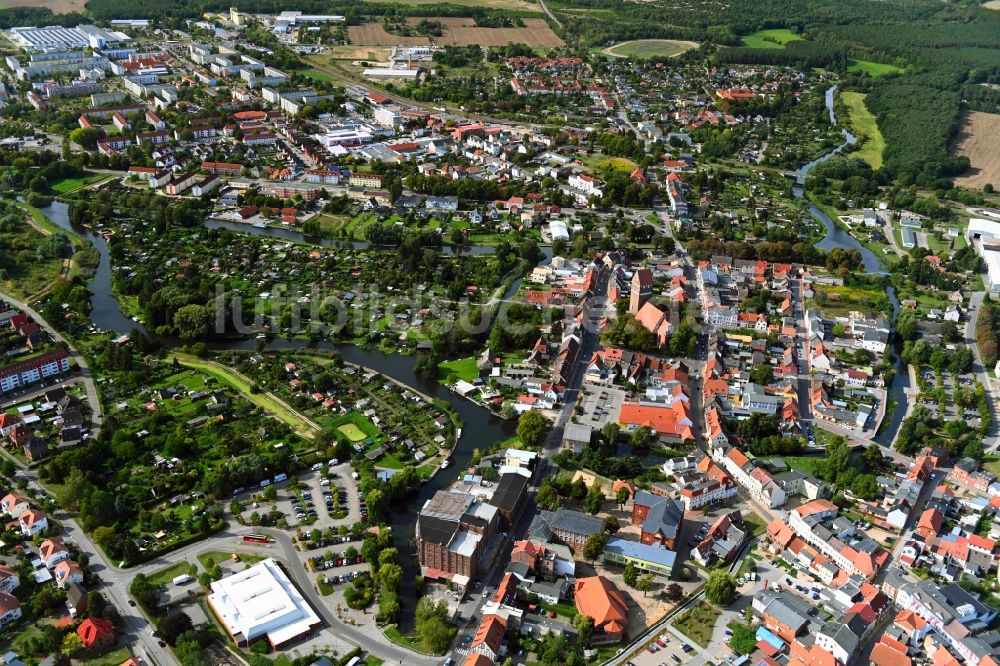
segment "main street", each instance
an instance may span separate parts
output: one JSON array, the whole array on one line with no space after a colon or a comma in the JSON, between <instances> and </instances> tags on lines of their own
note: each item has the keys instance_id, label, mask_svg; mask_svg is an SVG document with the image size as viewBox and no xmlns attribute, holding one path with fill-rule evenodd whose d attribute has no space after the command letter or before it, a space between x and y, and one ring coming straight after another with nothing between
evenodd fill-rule
<instances>
[{"instance_id":1,"label":"main street","mask_svg":"<svg viewBox=\"0 0 1000 666\"><path fill-rule=\"evenodd\" d=\"M973 353L973 372L986 391L988 404L992 423L989 434L983 438L983 449L989 451L996 451L1000 443L1000 439L997 435L1000 426L997 422L997 412L993 387L988 371L985 367L976 341L975 328L985 294L985 292L974 292L971 296L964 333L965 341Z\"/></svg>"}]
</instances>

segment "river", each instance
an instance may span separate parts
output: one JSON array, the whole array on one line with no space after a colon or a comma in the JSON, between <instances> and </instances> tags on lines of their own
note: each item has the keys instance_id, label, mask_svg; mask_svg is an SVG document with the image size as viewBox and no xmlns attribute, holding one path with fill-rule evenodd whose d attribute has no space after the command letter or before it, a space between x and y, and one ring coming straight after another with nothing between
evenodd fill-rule
<instances>
[{"instance_id":1,"label":"river","mask_svg":"<svg viewBox=\"0 0 1000 666\"><path fill-rule=\"evenodd\" d=\"M434 493L450 486L467 467L475 448L486 450L494 443L513 436L515 423L497 418L485 409L455 395L438 383L414 373L415 357L397 354L389 355L376 350L368 350L352 345L336 345L322 340L317 347L338 352L346 362L369 368L408 385L425 394L448 403L462 419L462 434L452 454L452 465L446 470L441 470L428 482L422 485L402 501L394 504L389 520L404 573L401 583L399 599L416 599L415 580L419 570L413 544L417 512ZM100 253L100 265L88 287L92 293L92 321L99 329L126 334L136 329L146 332L142 326L123 314L111 287L111 264L107 242L103 236L88 229L72 225L68 217L68 204L54 201L51 206L41 210L53 223L65 230L88 238ZM268 350L308 350L308 343L303 340L275 339L266 345ZM251 350L255 348L255 340L247 339L219 345L212 348ZM412 625L414 604L405 604L400 626L404 631ZM518 280L506 291L517 290ZM249 226L248 230L266 231Z\"/></svg>"},{"instance_id":2,"label":"river","mask_svg":"<svg viewBox=\"0 0 1000 666\"><path fill-rule=\"evenodd\" d=\"M421 486L403 502L395 504L389 521L404 572L399 599L416 599L415 579L419 569L413 546L417 511L434 493L451 485L468 465L474 448L484 449L513 435L514 423L497 418L484 409L456 396L436 382L419 376L414 372L415 357L396 354L391 355L350 345L336 345L322 340L317 346L338 352L346 362L364 366L411 386L423 393L447 402L462 419L462 435L456 444L449 469L438 472L431 481ZM106 239L97 232L70 224L67 204L56 201L42 211L54 224L67 231L88 238L100 254L100 265L88 286L92 294L91 320L99 329L125 334L137 329L147 334L143 326L125 315L113 293L111 282L112 268ZM856 249L861 253L866 273L886 274L878 258L814 205L808 211L825 226L828 235L816 245L822 249L841 247ZM205 226L296 242L306 242L328 247L341 247L346 241L309 238L295 231L271 227L259 228L233 222L209 220ZM887 446L892 440L905 412L908 377L897 361L897 376L890 390L897 404L891 423L876 440ZM798 172L800 184L813 167L857 141L849 132L843 129L845 141L833 151L802 167ZM307 349L307 341L274 339L266 347L271 350ZM247 339L213 347L219 348L252 350L256 341ZM412 625L414 604L406 604L399 624L404 631ZM836 86L826 92L826 102L832 122L836 124L833 102ZM482 254L493 252L487 245L460 249L459 253ZM896 314L900 303L890 287L887 292ZM506 291L505 298L515 292L521 280L516 280ZM351 240L352 247L367 248L366 243ZM795 187L795 196L803 197L802 187ZM543 247L544 254L551 258L551 247Z\"/></svg>"},{"instance_id":3,"label":"river","mask_svg":"<svg viewBox=\"0 0 1000 666\"><path fill-rule=\"evenodd\" d=\"M826 236L814 246L827 252L837 247L856 250L860 253L865 272L874 275L888 275L886 268L879 258L849 233L836 224L824 211L811 203L807 209L809 213L823 225L826 231ZM889 423L875 439L876 443L890 447L905 415L907 399L906 391L910 386L910 380L905 365L899 357L898 347L895 351L897 357L895 365L895 378L888 392L889 398L894 401L896 406L892 414L888 415ZM804 198L803 186L807 175L813 168L857 143L856 137L838 123L835 113L834 100L837 86L832 86L826 91L825 100L831 123L836 126L840 127L844 140L838 147L801 167L796 172L797 186L793 188L793 195L798 198ZM888 286L886 292L893 309L892 317L894 322L898 316L900 304L893 287Z\"/></svg>"}]
</instances>

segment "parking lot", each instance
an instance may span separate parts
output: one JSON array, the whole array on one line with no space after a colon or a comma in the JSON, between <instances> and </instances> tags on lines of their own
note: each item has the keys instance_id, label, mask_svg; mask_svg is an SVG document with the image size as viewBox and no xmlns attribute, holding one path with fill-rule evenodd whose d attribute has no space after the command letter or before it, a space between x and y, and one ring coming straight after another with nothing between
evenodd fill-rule
<instances>
[{"instance_id":1,"label":"parking lot","mask_svg":"<svg viewBox=\"0 0 1000 666\"><path fill-rule=\"evenodd\" d=\"M299 474L297 488L289 479L273 484L277 494L273 502L263 499L264 488L257 488L237 494L237 499L244 503L243 513L276 511L285 522L288 529L301 528L306 531L332 529L367 522L368 517L367 508L358 493L356 481L352 478L353 471L349 464L338 462L332 466L319 463L310 470Z\"/></svg>"},{"instance_id":2,"label":"parking lot","mask_svg":"<svg viewBox=\"0 0 1000 666\"><path fill-rule=\"evenodd\" d=\"M617 422L618 415L626 393L620 388L612 387L599 384L585 384L583 388L583 394L580 404L583 410L575 417L578 423L599 430L606 424L610 422Z\"/></svg>"}]
</instances>

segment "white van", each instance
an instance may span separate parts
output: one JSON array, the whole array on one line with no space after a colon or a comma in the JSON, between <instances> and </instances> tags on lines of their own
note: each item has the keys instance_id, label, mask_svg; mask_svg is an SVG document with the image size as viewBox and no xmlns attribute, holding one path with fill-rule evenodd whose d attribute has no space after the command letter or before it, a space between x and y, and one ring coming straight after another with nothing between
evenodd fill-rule
<instances>
[{"instance_id":1,"label":"white van","mask_svg":"<svg viewBox=\"0 0 1000 666\"><path fill-rule=\"evenodd\" d=\"M279 483L287 480L288 477L286 473L278 473L274 478L274 483Z\"/></svg>"},{"instance_id":2,"label":"white van","mask_svg":"<svg viewBox=\"0 0 1000 666\"><path fill-rule=\"evenodd\" d=\"M272 483L269 479L265 479L261 481L260 480L259 487L263 488L268 486Z\"/></svg>"}]
</instances>

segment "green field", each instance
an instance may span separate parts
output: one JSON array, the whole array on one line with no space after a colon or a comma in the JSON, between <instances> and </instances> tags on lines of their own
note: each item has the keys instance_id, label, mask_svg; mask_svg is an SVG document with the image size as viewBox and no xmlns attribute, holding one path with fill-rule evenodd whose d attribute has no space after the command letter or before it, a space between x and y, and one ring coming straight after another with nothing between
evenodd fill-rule
<instances>
[{"instance_id":1,"label":"green field","mask_svg":"<svg viewBox=\"0 0 1000 666\"><path fill-rule=\"evenodd\" d=\"M333 80L333 77L329 74L313 69L307 69L300 72L304 76L316 82L328 82Z\"/></svg>"},{"instance_id":2,"label":"green field","mask_svg":"<svg viewBox=\"0 0 1000 666\"><path fill-rule=\"evenodd\" d=\"M352 442L358 442L363 441L367 437L364 432L362 432L358 426L353 423L346 423L338 427L338 431L342 433Z\"/></svg>"},{"instance_id":3,"label":"green field","mask_svg":"<svg viewBox=\"0 0 1000 666\"><path fill-rule=\"evenodd\" d=\"M705 601L701 601L695 606L681 615L674 623L675 628L684 634L695 643L703 648L707 647L712 635L716 621L722 611Z\"/></svg>"},{"instance_id":4,"label":"green field","mask_svg":"<svg viewBox=\"0 0 1000 666\"><path fill-rule=\"evenodd\" d=\"M741 41L744 46L754 48L777 49L782 49L788 42L801 40L804 38L787 29L769 29L759 31L741 38Z\"/></svg>"},{"instance_id":5,"label":"green field","mask_svg":"<svg viewBox=\"0 0 1000 666\"><path fill-rule=\"evenodd\" d=\"M861 72L865 72L874 77L878 77L893 73L900 73L904 71L895 65L854 59L849 59L848 72L854 73Z\"/></svg>"},{"instance_id":6,"label":"green field","mask_svg":"<svg viewBox=\"0 0 1000 666\"><path fill-rule=\"evenodd\" d=\"M452 383L461 379L470 382L479 377L476 356L467 358L441 362L438 367L438 381L444 383Z\"/></svg>"},{"instance_id":7,"label":"green field","mask_svg":"<svg viewBox=\"0 0 1000 666\"><path fill-rule=\"evenodd\" d=\"M260 408L276 416L290 426L300 435L311 438L316 434L312 426L304 417L270 395L260 392L254 393L248 381L235 372L216 363L202 360L187 354L176 353L172 355L183 365L203 372L230 386Z\"/></svg>"},{"instance_id":8,"label":"green field","mask_svg":"<svg viewBox=\"0 0 1000 666\"><path fill-rule=\"evenodd\" d=\"M334 428L352 444L366 441L377 444L384 440L384 436L381 430L364 415L356 411L352 411L335 418L321 418L320 420L325 426Z\"/></svg>"},{"instance_id":9,"label":"green field","mask_svg":"<svg viewBox=\"0 0 1000 666\"><path fill-rule=\"evenodd\" d=\"M50 183L51 190L59 194L67 194L80 189L90 184L101 180L107 177L105 174L95 174L91 173L81 177L63 179Z\"/></svg>"},{"instance_id":10,"label":"green field","mask_svg":"<svg viewBox=\"0 0 1000 666\"><path fill-rule=\"evenodd\" d=\"M177 576L185 574L196 576L198 573L198 567L194 564L186 561L182 561L147 576L148 581L155 586L166 584L171 584L173 579Z\"/></svg>"},{"instance_id":11,"label":"green field","mask_svg":"<svg viewBox=\"0 0 1000 666\"><path fill-rule=\"evenodd\" d=\"M694 42L660 39L646 39L623 42L604 49L605 54L617 57L641 59L663 57L673 57L698 46Z\"/></svg>"},{"instance_id":12,"label":"green field","mask_svg":"<svg viewBox=\"0 0 1000 666\"><path fill-rule=\"evenodd\" d=\"M859 147L853 154L866 162L874 169L881 168L883 161L882 157L885 147L885 141L878 127L875 116L869 112L865 105L865 95L857 92L842 92L841 98L849 113L848 121L859 142Z\"/></svg>"}]
</instances>

